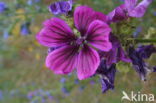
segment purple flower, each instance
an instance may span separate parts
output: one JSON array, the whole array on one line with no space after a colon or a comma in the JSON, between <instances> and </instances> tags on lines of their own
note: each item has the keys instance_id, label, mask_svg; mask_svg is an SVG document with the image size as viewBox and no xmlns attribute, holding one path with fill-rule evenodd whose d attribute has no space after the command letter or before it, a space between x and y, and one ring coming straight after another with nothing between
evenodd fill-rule
<instances>
[{"instance_id":1,"label":"purple flower","mask_svg":"<svg viewBox=\"0 0 156 103\"><path fill-rule=\"evenodd\" d=\"M123 49L120 43L120 42L117 37L112 34L110 34L110 40L112 44L112 49L108 52L100 52L101 58L103 58L103 56L106 60L106 64L110 66L111 65L120 61L127 62L131 62L131 61L128 57L128 56L124 50Z\"/></svg>"},{"instance_id":2,"label":"purple flower","mask_svg":"<svg viewBox=\"0 0 156 103\"><path fill-rule=\"evenodd\" d=\"M146 46L140 46L139 48L135 49L132 46L130 47L128 53L129 51L129 56L132 61L133 66L136 71L139 75L141 79L145 81L146 79L147 74L156 70L152 70L145 62L144 59L146 59L150 57L152 53L154 53L156 48L152 45L148 45Z\"/></svg>"},{"instance_id":3,"label":"purple flower","mask_svg":"<svg viewBox=\"0 0 156 103\"><path fill-rule=\"evenodd\" d=\"M102 59L99 67L96 72L96 74L102 75L101 76L102 91L103 93L110 89L114 89L114 83L116 70L116 66L117 65L113 64L112 65L108 67L106 64L106 60L104 60Z\"/></svg>"},{"instance_id":4,"label":"purple flower","mask_svg":"<svg viewBox=\"0 0 156 103\"><path fill-rule=\"evenodd\" d=\"M67 74L71 72L75 68L77 69L77 73L80 80L85 79L93 75L97 69L99 65L100 61L100 58L98 53L94 48L107 52L113 47L109 41L109 35L111 31L111 29L103 20L107 17L101 13L97 12L86 6L80 6L78 7L77 7L74 13L74 19L75 25L79 32L79 35L75 35L67 24L62 20L58 18L53 18L44 22L44 28L38 33L37 38L40 44L41 44L48 47L61 47L57 49L48 54L47 58L46 59L46 66L56 73L57 74Z\"/></svg>"},{"instance_id":5,"label":"purple flower","mask_svg":"<svg viewBox=\"0 0 156 103\"><path fill-rule=\"evenodd\" d=\"M116 8L111 12L108 14L107 18L109 23L112 22L117 22L128 18L129 17L133 17L138 18L142 17L145 13L147 8L149 5L153 0L143 0L139 3L137 5L138 0L125 0L125 3Z\"/></svg>"},{"instance_id":6,"label":"purple flower","mask_svg":"<svg viewBox=\"0 0 156 103\"><path fill-rule=\"evenodd\" d=\"M7 8L7 6L5 2L0 2L0 13L3 13Z\"/></svg>"},{"instance_id":7,"label":"purple flower","mask_svg":"<svg viewBox=\"0 0 156 103\"><path fill-rule=\"evenodd\" d=\"M20 30L22 35L26 35L30 34L30 28L29 30L30 23L28 22L25 23L21 25L21 30Z\"/></svg>"},{"instance_id":8,"label":"purple flower","mask_svg":"<svg viewBox=\"0 0 156 103\"><path fill-rule=\"evenodd\" d=\"M133 66L136 71L139 75L141 79L145 81L146 80L147 70L148 69L146 64L145 63L143 59L140 55L139 52L134 49L134 47L130 47L128 53L129 51L129 56L132 61Z\"/></svg>"},{"instance_id":9,"label":"purple flower","mask_svg":"<svg viewBox=\"0 0 156 103\"><path fill-rule=\"evenodd\" d=\"M154 53L156 53L156 47L152 45L145 45L147 46L143 45L139 47L138 46L137 50L140 54L141 57L145 59L151 58L149 57Z\"/></svg>"},{"instance_id":10,"label":"purple flower","mask_svg":"<svg viewBox=\"0 0 156 103\"><path fill-rule=\"evenodd\" d=\"M49 6L49 11L53 13L55 15L62 14L66 14L70 11L72 10L72 6L73 4L72 0L68 0L70 1L63 1L55 2Z\"/></svg>"}]
</instances>

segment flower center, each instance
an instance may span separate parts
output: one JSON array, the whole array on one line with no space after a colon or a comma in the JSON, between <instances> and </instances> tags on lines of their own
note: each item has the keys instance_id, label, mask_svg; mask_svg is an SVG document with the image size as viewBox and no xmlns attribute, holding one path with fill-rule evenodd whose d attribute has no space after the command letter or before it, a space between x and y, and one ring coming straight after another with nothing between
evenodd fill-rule
<instances>
[{"instance_id":1,"label":"flower center","mask_svg":"<svg viewBox=\"0 0 156 103\"><path fill-rule=\"evenodd\" d=\"M76 40L76 44L81 45L85 44L87 41L86 42L86 37L80 37Z\"/></svg>"}]
</instances>

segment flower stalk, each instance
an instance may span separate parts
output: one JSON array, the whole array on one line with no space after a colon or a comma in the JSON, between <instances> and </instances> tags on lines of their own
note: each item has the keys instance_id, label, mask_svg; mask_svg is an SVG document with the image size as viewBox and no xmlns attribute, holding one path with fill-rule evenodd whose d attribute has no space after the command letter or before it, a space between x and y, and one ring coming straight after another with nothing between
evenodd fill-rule
<instances>
[{"instance_id":1,"label":"flower stalk","mask_svg":"<svg viewBox=\"0 0 156 103\"><path fill-rule=\"evenodd\" d=\"M156 43L156 38L152 39L144 39L140 38L136 38L134 39L135 43Z\"/></svg>"}]
</instances>

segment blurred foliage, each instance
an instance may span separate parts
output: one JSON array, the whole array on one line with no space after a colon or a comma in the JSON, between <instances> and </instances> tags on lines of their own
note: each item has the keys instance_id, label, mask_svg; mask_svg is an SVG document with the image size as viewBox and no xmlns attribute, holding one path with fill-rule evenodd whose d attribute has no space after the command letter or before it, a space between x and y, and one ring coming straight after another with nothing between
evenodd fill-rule
<instances>
[{"instance_id":1,"label":"blurred foliage","mask_svg":"<svg viewBox=\"0 0 156 103\"><path fill-rule=\"evenodd\" d=\"M117 73L117 77L115 83L115 90L106 92L105 94L100 93L101 89L98 77L93 77L87 80L79 81L76 76L75 72L66 76L54 75L50 70L45 67L44 61L47 54L47 48L39 45L36 40L35 36L38 32L42 26L42 22L46 19L51 18L52 14L48 12L47 6L51 3L55 1L52 0L0 0L6 3L7 7L6 11L0 14L0 103L121 103L121 99L123 90L128 92L133 91L140 91L144 93L154 93L156 96L156 77L154 73L148 77L149 81L142 83L137 75L131 68L129 65L121 63L118 64L119 69ZM156 37L156 1L154 0L144 17L134 22L134 26L141 27L141 32L135 29L134 32L140 37L144 37L149 38ZM77 0L77 3L88 5L92 7L96 10L100 11L107 14L123 1L119 0ZM156 65L156 55L153 55L148 62L151 64ZM128 103L128 101L122 101L124 103ZM30 32L27 31L30 30Z\"/></svg>"}]
</instances>

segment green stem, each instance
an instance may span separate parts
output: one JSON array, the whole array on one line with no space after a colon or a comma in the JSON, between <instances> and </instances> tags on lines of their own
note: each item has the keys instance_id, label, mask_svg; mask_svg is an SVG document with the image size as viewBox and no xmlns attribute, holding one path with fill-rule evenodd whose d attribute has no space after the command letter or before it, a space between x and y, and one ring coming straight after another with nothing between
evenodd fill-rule
<instances>
[{"instance_id":1,"label":"green stem","mask_svg":"<svg viewBox=\"0 0 156 103\"><path fill-rule=\"evenodd\" d=\"M136 38L134 39L135 43L156 43L156 38L150 39L146 39Z\"/></svg>"}]
</instances>

